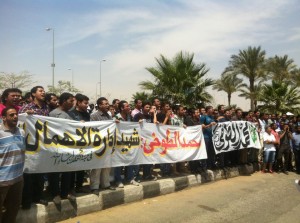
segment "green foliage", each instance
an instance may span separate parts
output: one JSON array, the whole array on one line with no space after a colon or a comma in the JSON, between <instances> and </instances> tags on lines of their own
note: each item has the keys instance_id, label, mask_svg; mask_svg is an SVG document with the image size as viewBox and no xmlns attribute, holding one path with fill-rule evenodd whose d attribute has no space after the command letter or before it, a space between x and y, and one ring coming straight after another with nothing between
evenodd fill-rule
<instances>
[{"instance_id":1,"label":"green foliage","mask_svg":"<svg viewBox=\"0 0 300 223\"><path fill-rule=\"evenodd\" d=\"M262 80L266 78L265 65L265 58L266 52L259 47L253 47L249 46L246 50L240 50L238 55L232 55L227 70L231 71L239 75L241 75L248 79L249 81L248 90L249 88L249 95L251 95L250 100L251 110L254 110L255 108L256 95L254 91L255 91L255 83Z\"/></svg>"},{"instance_id":2,"label":"green foliage","mask_svg":"<svg viewBox=\"0 0 300 223\"><path fill-rule=\"evenodd\" d=\"M272 79L273 80L279 82L285 82L289 83L291 82L292 72L296 67L293 60L288 58L287 54L282 57L275 55L275 57L269 58L267 61L266 65L266 69L269 75Z\"/></svg>"},{"instance_id":3,"label":"green foliage","mask_svg":"<svg viewBox=\"0 0 300 223\"><path fill-rule=\"evenodd\" d=\"M188 106L193 106L198 103L203 102L208 102L212 100L212 96L207 92L207 88L213 84L213 79L205 79L204 77L209 71L204 63L196 64L194 62L194 54L179 52L173 59L169 59L162 55L160 55L160 58L156 58L157 66L153 67L145 68L154 76L154 81L143 81L138 84L142 87L142 89L150 91L152 96L156 96L163 100L167 100L173 103L179 103Z\"/></svg>"},{"instance_id":4,"label":"green foliage","mask_svg":"<svg viewBox=\"0 0 300 223\"><path fill-rule=\"evenodd\" d=\"M296 86L292 86L287 83L283 82L276 81L272 81L272 83L270 84L266 84L263 86L261 95L260 100L263 104L261 107L261 109L267 112L272 112L277 111L282 113L291 112L298 114L299 114L300 104L300 96L299 91Z\"/></svg>"},{"instance_id":5,"label":"green foliage","mask_svg":"<svg viewBox=\"0 0 300 223\"><path fill-rule=\"evenodd\" d=\"M213 89L220 91L223 91L227 93L228 102L228 106L232 105L231 104L231 95L241 89L243 80L242 79L237 77L237 74L229 71L224 71L226 72L222 73L221 78L215 81L215 85L214 83Z\"/></svg>"}]
</instances>

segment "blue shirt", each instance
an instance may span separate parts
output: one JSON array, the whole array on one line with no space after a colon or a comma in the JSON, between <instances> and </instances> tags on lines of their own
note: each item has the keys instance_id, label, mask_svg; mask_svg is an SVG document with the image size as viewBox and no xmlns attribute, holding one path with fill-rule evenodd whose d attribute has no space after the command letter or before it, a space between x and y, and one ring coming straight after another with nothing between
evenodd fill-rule
<instances>
[{"instance_id":1,"label":"blue shirt","mask_svg":"<svg viewBox=\"0 0 300 223\"><path fill-rule=\"evenodd\" d=\"M14 132L9 131L11 130L6 129L3 124L0 128L0 186L7 186L15 184L23 179L23 172L25 157L25 143L24 132L22 129L16 128Z\"/></svg>"},{"instance_id":2,"label":"blue shirt","mask_svg":"<svg viewBox=\"0 0 300 223\"><path fill-rule=\"evenodd\" d=\"M200 124L208 125L213 122L215 122L214 118L213 117L213 116L204 115L200 117ZM212 127L208 127L210 128L206 128L204 129L203 127L203 132L204 138L212 138Z\"/></svg>"}]
</instances>

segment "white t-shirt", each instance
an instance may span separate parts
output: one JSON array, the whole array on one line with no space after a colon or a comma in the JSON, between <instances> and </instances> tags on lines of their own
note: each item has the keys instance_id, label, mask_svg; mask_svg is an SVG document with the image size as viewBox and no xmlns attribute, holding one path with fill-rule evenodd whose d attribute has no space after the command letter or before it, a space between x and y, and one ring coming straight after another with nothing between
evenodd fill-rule
<instances>
[{"instance_id":1,"label":"white t-shirt","mask_svg":"<svg viewBox=\"0 0 300 223\"><path fill-rule=\"evenodd\" d=\"M271 133L272 134L268 134L267 132L264 132L263 135L264 147L264 151L276 151L275 145L274 144L276 141L275 136ZM269 141L273 142L272 144L268 144L264 142Z\"/></svg>"}]
</instances>

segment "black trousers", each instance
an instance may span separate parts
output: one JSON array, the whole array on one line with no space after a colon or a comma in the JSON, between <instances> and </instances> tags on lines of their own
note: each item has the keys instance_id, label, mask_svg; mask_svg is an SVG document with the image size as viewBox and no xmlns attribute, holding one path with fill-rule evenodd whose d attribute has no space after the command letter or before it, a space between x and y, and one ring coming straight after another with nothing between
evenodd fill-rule
<instances>
[{"instance_id":1,"label":"black trousers","mask_svg":"<svg viewBox=\"0 0 300 223\"><path fill-rule=\"evenodd\" d=\"M54 173L48 173L49 187L50 192L53 197L57 196L61 196L61 198L67 198L68 193L69 194L71 187L71 177L72 173L70 172L64 172L60 173L56 172Z\"/></svg>"},{"instance_id":2,"label":"black trousers","mask_svg":"<svg viewBox=\"0 0 300 223\"><path fill-rule=\"evenodd\" d=\"M25 173L23 174L24 180L24 184L22 196L22 206L25 207L30 207L31 203L35 202L39 202L43 197L44 181L44 173L39 173L33 174Z\"/></svg>"}]
</instances>

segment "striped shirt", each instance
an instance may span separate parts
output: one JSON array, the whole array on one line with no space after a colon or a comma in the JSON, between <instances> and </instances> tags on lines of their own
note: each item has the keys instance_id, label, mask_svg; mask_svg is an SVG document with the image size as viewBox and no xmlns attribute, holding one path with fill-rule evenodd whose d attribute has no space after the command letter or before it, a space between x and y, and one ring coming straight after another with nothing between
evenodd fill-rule
<instances>
[{"instance_id":1,"label":"striped shirt","mask_svg":"<svg viewBox=\"0 0 300 223\"><path fill-rule=\"evenodd\" d=\"M0 186L7 186L15 184L23 179L23 172L25 157L25 134L23 130L17 127L14 132L13 132L8 129L2 124L0 127Z\"/></svg>"}]
</instances>

